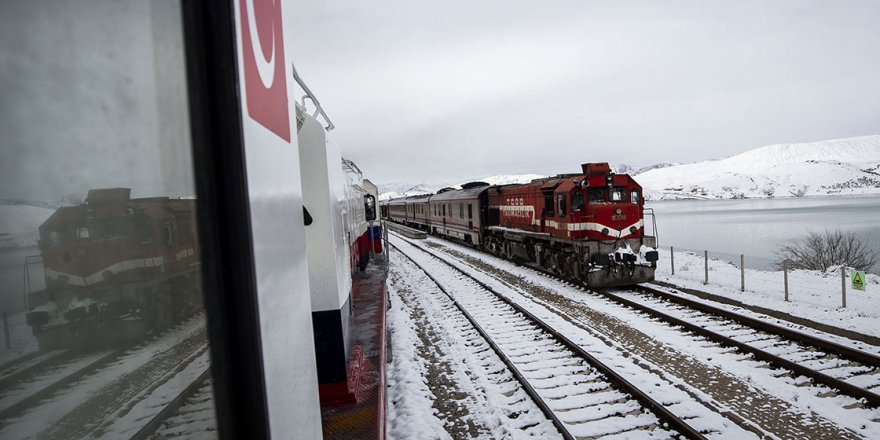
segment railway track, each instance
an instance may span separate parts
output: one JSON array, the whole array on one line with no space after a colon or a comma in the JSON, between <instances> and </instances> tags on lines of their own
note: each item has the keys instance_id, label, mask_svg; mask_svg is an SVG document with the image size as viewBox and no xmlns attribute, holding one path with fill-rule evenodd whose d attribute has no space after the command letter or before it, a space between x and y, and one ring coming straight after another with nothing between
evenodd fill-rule
<instances>
[{"instance_id":1,"label":"railway track","mask_svg":"<svg viewBox=\"0 0 880 440\"><path fill-rule=\"evenodd\" d=\"M38 405L40 401L66 388L76 381L92 373L120 356L126 349L83 353L72 350L67 351L53 352L45 356L40 356L38 361L3 378L0 394L0 427L7 420L19 415L28 409Z\"/></svg>"},{"instance_id":2,"label":"railway track","mask_svg":"<svg viewBox=\"0 0 880 440\"><path fill-rule=\"evenodd\" d=\"M0 438L80 438L96 436L115 438L129 438L151 419L145 415L168 414L179 408L186 396L178 400L173 398L186 384L181 384L192 370L204 371L209 363L206 332L203 317L196 317L139 345L110 350L91 352L68 351L42 354L18 363L19 367L0 378L5 385L0 391ZM161 406L177 405L163 412ZM204 381L204 373L198 380Z\"/></svg>"},{"instance_id":3,"label":"railway track","mask_svg":"<svg viewBox=\"0 0 880 440\"><path fill-rule=\"evenodd\" d=\"M723 309L667 293L649 286L642 285L631 289L590 289L616 302L673 325L680 326L693 333L752 355L756 358L792 372L856 398L873 407L880 407L880 357L839 344Z\"/></svg>"},{"instance_id":4,"label":"railway track","mask_svg":"<svg viewBox=\"0 0 880 440\"><path fill-rule=\"evenodd\" d=\"M399 247L398 250L423 271L455 304L498 355L532 398L565 438L588 438L612 435L642 435L654 438L681 438L701 439L706 438L700 432L587 352L529 312L510 301L490 287L471 277L467 273L440 259L436 260L446 266L433 266L431 272ZM457 292L453 294L431 273L444 271L458 278ZM663 402L668 406L678 402Z\"/></svg>"},{"instance_id":5,"label":"railway track","mask_svg":"<svg viewBox=\"0 0 880 440\"><path fill-rule=\"evenodd\" d=\"M208 368L186 387L133 435L129 440L143 440L157 438L177 437L186 434L192 434L198 431L209 431L216 428L216 422L212 398L211 379L210 369Z\"/></svg>"},{"instance_id":6,"label":"railway track","mask_svg":"<svg viewBox=\"0 0 880 440\"><path fill-rule=\"evenodd\" d=\"M721 411L726 411L741 426L760 435L791 436L798 438L847 438L872 437L878 432L879 414L873 410L873 397L864 393L875 393L876 367L866 362L855 361L842 354L831 354L830 350L802 342L787 341L788 336L765 333L758 335L741 322L735 325L705 316L704 327L711 328L715 324L715 330L730 328L724 336L735 341L730 343L708 337L701 332L690 332L682 322L664 320L647 312L629 310L625 315L639 313L656 327L665 327L664 332L678 333L677 339L689 339L692 346L679 347L680 353L672 351L652 335L632 328L629 324L616 317L621 303L608 301L601 307L595 307L601 300L590 300L572 293L585 288L539 271L525 278L499 266L508 267L510 262L493 263L477 251L455 245L429 241L422 245L452 261L459 262L480 274L480 279L493 285L502 285L557 313L561 317L602 338L610 345L620 346L685 381L696 399ZM750 373L741 372L755 367L766 373L768 367L782 386L792 386L812 396L813 404L784 400L753 387ZM724 357L739 365L727 374L728 367L716 360L705 367L699 355L686 354L693 350L712 353L716 358ZM814 378L800 373L812 364L820 365ZM769 361L758 350L780 358ZM849 386L832 382L849 379ZM827 348L829 342L820 340L816 343ZM735 344L746 344L750 348L741 350ZM779 387L765 382L760 387ZM680 320L693 325L686 316ZM630 292L625 295L630 301L634 293ZM818 402L826 399L831 402L824 404ZM616 290L617 296L623 296L623 292ZM832 413L826 410L836 406ZM548 282L537 281L544 277ZM651 296L655 302L663 302Z\"/></svg>"}]
</instances>

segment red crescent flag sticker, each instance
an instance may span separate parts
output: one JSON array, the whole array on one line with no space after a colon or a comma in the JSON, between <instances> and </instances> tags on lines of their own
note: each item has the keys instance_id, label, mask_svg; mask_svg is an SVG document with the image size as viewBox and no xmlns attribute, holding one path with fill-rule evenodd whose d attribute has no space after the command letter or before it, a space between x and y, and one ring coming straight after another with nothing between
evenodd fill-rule
<instances>
[{"instance_id":1,"label":"red crescent flag sticker","mask_svg":"<svg viewBox=\"0 0 880 440\"><path fill-rule=\"evenodd\" d=\"M239 0L242 36L245 88L248 114L252 119L288 142L291 140L282 28L281 0Z\"/></svg>"}]
</instances>

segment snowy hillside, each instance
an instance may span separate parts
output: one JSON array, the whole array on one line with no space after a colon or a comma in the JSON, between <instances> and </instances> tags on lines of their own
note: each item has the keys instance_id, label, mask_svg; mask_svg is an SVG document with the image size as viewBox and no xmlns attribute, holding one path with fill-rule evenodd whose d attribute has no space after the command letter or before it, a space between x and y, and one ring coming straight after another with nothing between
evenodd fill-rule
<instances>
[{"instance_id":1,"label":"snowy hillside","mask_svg":"<svg viewBox=\"0 0 880 440\"><path fill-rule=\"evenodd\" d=\"M36 246L38 237L38 228L54 211L54 209L28 205L20 205L16 204L10 205L0 204L0 248L9 247Z\"/></svg>"},{"instance_id":2,"label":"snowy hillside","mask_svg":"<svg viewBox=\"0 0 880 440\"><path fill-rule=\"evenodd\" d=\"M833 195L880 194L880 136L868 136L810 143L771 145L751 150L729 158L683 165L668 166L639 173L637 179L644 189L646 198L652 200L694 198L720 199L742 198L791 197Z\"/></svg>"},{"instance_id":3,"label":"snowy hillside","mask_svg":"<svg viewBox=\"0 0 880 440\"><path fill-rule=\"evenodd\" d=\"M380 196L379 200L387 200L402 197L427 194L434 194L440 189L445 187L460 188L462 184L478 181L488 183L492 185L501 185L523 183L527 183L534 179L546 177L545 175L533 174L523 174L521 175L499 175L467 180L458 184L444 185L394 183L379 185Z\"/></svg>"}]
</instances>

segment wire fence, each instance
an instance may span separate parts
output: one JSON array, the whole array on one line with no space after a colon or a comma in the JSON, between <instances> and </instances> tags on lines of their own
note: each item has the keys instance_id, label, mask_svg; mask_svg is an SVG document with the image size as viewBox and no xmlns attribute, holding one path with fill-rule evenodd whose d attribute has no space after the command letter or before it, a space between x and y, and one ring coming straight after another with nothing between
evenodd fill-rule
<instances>
[{"instance_id":1,"label":"wire fence","mask_svg":"<svg viewBox=\"0 0 880 440\"><path fill-rule=\"evenodd\" d=\"M858 315L880 317L880 275L856 273L855 269L837 266L824 271L789 270L787 263L779 264L772 259L740 254L733 254L701 250L683 249L672 246L660 249L660 258L657 269L657 277L682 286L697 287L701 285L722 287L725 295L735 298L739 297L748 299L750 303L760 303L771 308L778 299L793 306L802 305L825 310L836 309L846 309L854 312ZM775 308L787 308L783 305Z\"/></svg>"}]
</instances>

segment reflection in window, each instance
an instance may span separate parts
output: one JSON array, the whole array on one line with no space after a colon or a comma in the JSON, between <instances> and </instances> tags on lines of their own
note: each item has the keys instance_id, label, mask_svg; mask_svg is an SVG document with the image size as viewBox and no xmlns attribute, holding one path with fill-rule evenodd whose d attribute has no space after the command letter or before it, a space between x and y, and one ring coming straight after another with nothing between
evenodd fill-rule
<instances>
[{"instance_id":1,"label":"reflection in window","mask_svg":"<svg viewBox=\"0 0 880 440\"><path fill-rule=\"evenodd\" d=\"M79 226L75 228L75 239L79 240L86 239L90 238L90 231L88 227L84 226Z\"/></svg>"},{"instance_id":2,"label":"reflection in window","mask_svg":"<svg viewBox=\"0 0 880 440\"><path fill-rule=\"evenodd\" d=\"M611 198L611 202L620 202L625 200L626 192L624 188L620 187L616 187L611 189L610 194Z\"/></svg>"},{"instance_id":3,"label":"reflection in window","mask_svg":"<svg viewBox=\"0 0 880 440\"><path fill-rule=\"evenodd\" d=\"M191 384L207 410L199 418L204 428L177 422L150 433L158 439L174 435L198 438L216 437L208 370L210 364L201 289L201 252L196 231L194 190L181 2L174 1L120 2L112 0L85 0L73 2L0 2L0 59L2 154L0 177L0 199L33 200L33 206L22 206L30 241L14 251L0 253L0 265L19 268L13 284L0 277L0 292L17 292L11 302L0 296L0 310L8 311L12 350L4 352L4 363L28 358L39 360L46 353L69 353L46 362L30 363L34 377L57 376L52 381L67 383L51 392L52 398L34 401L0 424L0 438L129 438L143 428ZM32 383L29 393L47 392L47 384Z\"/></svg>"}]
</instances>

